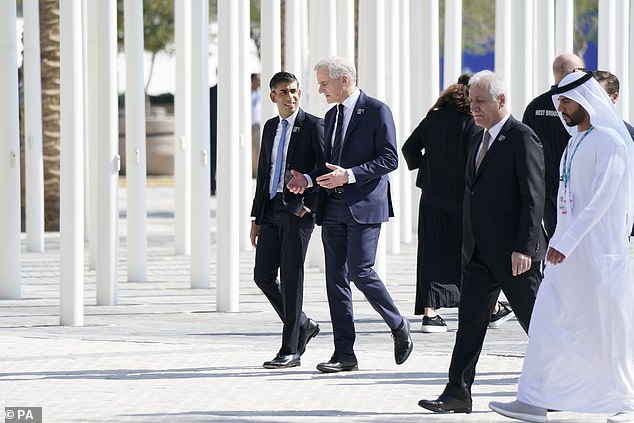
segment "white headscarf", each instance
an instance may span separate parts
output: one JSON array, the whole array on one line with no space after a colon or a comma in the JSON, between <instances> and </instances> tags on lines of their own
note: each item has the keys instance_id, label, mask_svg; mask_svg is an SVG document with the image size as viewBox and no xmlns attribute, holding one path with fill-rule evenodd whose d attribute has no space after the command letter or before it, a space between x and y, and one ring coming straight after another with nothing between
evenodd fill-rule
<instances>
[{"instance_id":1,"label":"white headscarf","mask_svg":"<svg viewBox=\"0 0 634 423\"><path fill-rule=\"evenodd\" d=\"M592 126L624 145L626 152L628 182L627 193L628 197L627 202L628 206L627 227L631 228L634 221L634 144L624 123L606 92L592 76L592 72L572 72L564 77L560 82L552 98L556 110L559 106L559 97L564 96L574 101L580 105L588 112ZM564 120L563 116L559 113L562 122L574 138L578 131L577 126L569 127Z\"/></svg>"}]
</instances>

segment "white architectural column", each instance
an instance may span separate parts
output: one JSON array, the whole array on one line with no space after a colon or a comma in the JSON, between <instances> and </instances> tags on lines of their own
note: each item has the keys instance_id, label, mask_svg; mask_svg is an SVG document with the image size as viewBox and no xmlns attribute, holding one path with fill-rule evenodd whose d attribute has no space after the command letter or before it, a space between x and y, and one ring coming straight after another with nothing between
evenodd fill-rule
<instances>
[{"instance_id":1,"label":"white architectural column","mask_svg":"<svg viewBox=\"0 0 634 423\"><path fill-rule=\"evenodd\" d=\"M403 158L400 149L412 130L411 119L411 103L412 99L411 90L411 58L410 27L411 23L410 18L410 0L400 0L399 44L400 52L400 112L399 123L401 134L399 141L399 177L401 182L400 199L400 220L401 242L408 244L412 242L412 191L414 187L412 176L415 173L409 171ZM414 93L415 97L419 93Z\"/></svg>"},{"instance_id":2,"label":"white architectural column","mask_svg":"<svg viewBox=\"0 0 634 423\"><path fill-rule=\"evenodd\" d=\"M461 73L462 67L462 0L445 0L445 8L444 55L443 88L445 88L457 81Z\"/></svg>"},{"instance_id":3,"label":"white architectural column","mask_svg":"<svg viewBox=\"0 0 634 423\"><path fill-rule=\"evenodd\" d=\"M116 63L117 49L116 0L101 0L94 3L96 20L89 24L97 26L97 39L96 43L98 76L96 93L97 101L96 141L97 179L97 245L96 278L97 305L117 305L118 273L118 174L120 165L118 151L118 105Z\"/></svg>"},{"instance_id":4,"label":"white architectural column","mask_svg":"<svg viewBox=\"0 0 634 423\"><path fill-rule=\"evenodd\" d=\"M359 3L358 44L358 84L367 94L385 102L386 85L385 4L384 0L368 0ZM386 225L383 225L377 250L375 270L382 279L386 281L386 242Z\"/></svg>"},{"instance_id":5,"label":"white architectural column","mask_svg":"<svg viewBox=\"0 0 634 423\"><path fill-rule=\"evenodd\" d=\"M540 27L536 32L536 38L534 48L534 61L535 81L533 95L534 98L538 93L545 91L553 82L552 63L555 57L555 6L552 0L536 0L535 7L535 21Z\"/></svg>"},{"instance_id":6,"label":"white architectural column","mask_svg":"<svg viewBox=\"0 0 634 423\"><path fill-rule=\"evenodd\" d=\"M39 0L24 0L23 5L24 29L24 49L23 54L24 60L23 71L25 149L25 209L26 231L26 246L28 252L44 252L44 202L43 167L42 134L42 118L39 26Z\"/></svg>"},{"instance_id":7,"label":"white architectural column","mask_svg":"<svg viewBox=\"0 0 634 423\"><path fill-rule=\"evenodd\" d=\"M97 210L98 204L98 163L100 138L98 125L100 120L98 95L99 91L99 66L98 59L100 54L98 50L98 39L99 25L98 6L95 1L85 0L84 5L85 10L86 48L85 63L86 89L84 102L86 107L86 123L85 157L87 171L85 178L86 196L85 200L88 211L86 217L88 221L88 264L90 269L97 269L98 226Z\"/></svg>"},{"instance_id":8,"label":"white architectural column","mask_svg":"<svg viewBox=\"0 0 634 423\"><path fill-rule=\"evenodd\" d=\"M555 8L555 56L564 53L573 53L574 31L574 0L556 0ZM553 56L551 63L554 58Z\"/></svg>"},{"instance_id":9,"label":"white architectural column","mask_svg":"<svg viewBox=\"0 0 634 423\"><path fill-rule=\"evenodd\" d=\"M392 111L396 129L396 137L397 147L401 145L402 133L400 126L400 94L403 89L401 85L402 81L399 43L400 39L399 27L400 13L400 1L390 2L385 9L385 27L391 29L386 32L386 60L390 65L386 72L386 85L385 100ZM401 188L400 173L407 170L402 161L399 167L389 175L391 196L395 216L384 226L386 234L387 252L391 254L400 254L400 225L401 217L400 202ZM400 156L400 148L396 149ZM397 79L396 74L400 75Z\"/></svg>"},{"instance_id":10,"label":"white architectural column","mask_svg":"<svg viewBox=\"0 0 634 423\"><path fill-rule=\"evenodd\" d=\"M250 2L246 0L239 0L238 34L239 42L239 73L238 77L239 109L239 146L238 150L239 160L239 215L238 219L239 225L239 247L241 251L248 251L252 249L250 238L251 221L250 216L253 198L252 153L252 115L250 81L250 47L251 43L250 32ZM262 97L268 97L268 84L266 81L261 89Z\"/></svg>"},{"instance_id":11,"label":"white architectural column","mask_svg":"<svg viewBox=\"0 0 634 423\"><path fill-rule=\"evenodd\" d=\"M303 59L302 40L305 33L305 26L302 26L302 4L307 0L286 0L285 5L285 19L284 26L285 30L284 47L284 71L291 72L299 79L300 87L304 92L306 81L302 80L305 73L303 67ZM267 86L267 82L263 80L265 88Z\"/></svg>"},{"instance_id":12,"label":"white architectural column","mask_svg":"<svg viewBox=\"0 0 634 423\"><path fill-rule=\"evenodd\" d=\"M268 93L267 85L273 75L281 70L281 11L280 0L261 0L261 68L262 93ZM275 104L267 100L268 95L262 95L261 106L261 121L264 122L270 118L278 114ZM219 16L218 22L223 23ZM222 44L219 41L219 49ZM231 43L232 39L226 42Z\"/></svg>"},{"instance_id":13,"label":"white architectural column","mask_svg":"<svg viewBox=\"0 0 634 423\"><path fill-rule=\"evenodd\" d=\"M60 142L61 146L60 163L60 317L61 325L82 326L84 321L84 261L84 217L83 136L83 127L84 116L83 109L82 30L82 2L75 0L60 0Z\"/></svg>"},{"instance_id":14,"label":"white architectural column","mask_svg":"<svg viewBox=\"0 0 634 423\"><path fill-rule=\"evenodd\" d=\"M630 9L629 1L623 0L615 2L615 16L614 27L615 34L623 34L619 36L615 36L615 44L611 47L615 53L615 64L614 69L610 71L615 74L619 80L620 86L619 98L616 107L623 118L628 122L630 113L629 104L630 91L629 66L629 43L630 23L629 19Z\"/></svg>"},{"instance_id":15,"label":"white architectural column","mask_svg":"<svg viewBox=\"0 0 634 423\"><path fill-rule=\"evenodd\" d=\"M510 85L512 94L508 96L506 100L510 111L516 118L521 120L526 105L532 100L534 92L533 89L533 31L534 33L533 20L534 6L535 0L527 0L520 2L512 2L512 21L513 25L510 40L513 47L511 51L511 58L512 62L510 78L506 77L505 82Z\"/></svg>"},{"instance_id":16,"label":"white architectural column","mask_svg":"<svg viewBox=\"0 0 634 423\"><path fill-rule=\"evenodd\" d=\"M411 0L411 20L417 24L411 25L411 90L413 94L411 105L411 118L412 126L416 126L425 116L428 110L434 103L439 94L440 77L439 62L440 49L439 44L440 37L439 26L439 4L438 0L421 1L417 0ZM412 227L415 231L417 226L420 190L412 184Z\"/></svg>"},{"instance_id":17,"label":"white architectural column","mask_svg":"<svg viewBox=\"0 0 634 423\"><path fill-rule=\"evenodd\" d=\"M607 70L613 73L616 65L616 52L614 48L616 41L616 9L615 0L599 0L598 5L598 69ZM623 36L619 34L619 39Z\"/></svg>"},{"instance_id":18,"label":"white architectural column","mask_svg":"<svg viewBox=\"0 0 634 423\"><path fill-rule=\"evenodd\" d=\"M21 298L20 273L20 254L21 250L20 231L20 161L18 101L18 90L16 20L16 2L3 0L0 4L0 90L3 94L0 100L0 126L4 138L0 144L0 197L4 203L0 210L0 243L2 250L0 257L0 299L17 299Z\"/></svg>"},{"instance_id":19,"label":"white architectural column","mask_svg":"<svg viewBox=\"0 0 634 423\"><path fill-rule=\"evenodd\" d=\"M191 91L190 95L191 131L191 266L190 284L192 288L210 288L210 199L210 124L208 70L208 0L192 0L191 5ZM217 139L225 142L235 142L236 137L221 137L220 132ZM218 212L218 230L227 223ZM218 87L222 90L223 84L227 90L226 81L219 81ZM224 167L219 167L217 175L222 175L225 171ZM220 112L224 109L219 107L218 122L223 122ZM223 244L219 239L220 250L224 250L228 244ZM228 186L235 186L236 177ZM239 232L237 226L233 232L234 236ZM218 196L219 203L225 205ZM218 259L218 266L223 265ZM237 196L233 197L237 204ZM237 62L233 68L237 69ZM219 38L219 47L222 42ZM219 163L224 162L220 158Z\"/></svg>"},{"instance_id":20,"label":"white architectural column","mask_svg":"<svg viewBox=\"0 0 634 423\"><path fill-rule=\"evenodd\" d=\"M309 38L308 43L308 52L309 50L308 62L309 76L303 92L302 103L304 108L313 114L318 116L323 117L330 106L326 102L323 96L319 94L314 68L318 61L328 56L337 55L337 38L338 28L336 0L308 0L308 34ZM354 25L353 21L346 23L349 26ZM349 57L349 61L354 61L354 57Z\"/></svg>"},{"instance_id":21,"label":"white architectural column","mask_svg":"<svg viewBox=\"0 0 634 423\"><path fill-rule=\"evenodd\" d=\"M125 123L127 222L126 228L127 234L128 281L147 281L147 217L146 194L146 148L144 74L143 61L144 57L143 22L143 0L124 0L124 39L126 62Z\"/></svg>"},{"instance_id":22,"label":"white architectural column","mask_svg":"<svg viewBox=\"0 0 634 423\"><path fill-rule=\"evenodd\" d=\"M239 199L234 193L239 177L238 144L234 141L239 138L239 98L234 94L235 88L240 84L239 75L235 70L239 67L239 55L232 43L238 38L239 18L239 4L234 0L218 0L218 20L219 24L218 41L218 103L222 105L218 110L218 158L217 189L218 201L217 220L218 224L217 237L217 310L225 312L239 312L239 244L236 236L239 232L238 224L239 214ZM279 29L279 0L277 2L278 31ZM278 61L280 48L278 35L277 53ZM267 81L270 77L265 76L263 71L263 80ZM263 113L263 120L268 119L267 115ZM273 62L268 63L269 67Z\"/></svg>"},{"instance_id":23,"label":"white architectural column","mask_svg":"<svg viewBox=\"0 0 634 423\"><path fill-rule=\"evenodd\" d=\"M324 97L319 94L314 67L320 60L328 56L337 55L337 33L345 33L344 37L348 37L348 31L354 31L354 20L349 15L347 20L337 18L337 0L308 0L308 49L309 53L307 67L307 80L303 83L302 108L317 116L323 117L330 106L326 102ZM321 240L321 227L315 226L307 252L307 262L309 266L318 268L321 272L325 269L325 261L323 247ZM347 57L350 61L354 61L354 57Z\"/></svg>"},{"instance_id":24,"label":"white architectural column","mask_svg":"<svg viewBox=\"0 0 634 423\"><path fill-rule=\"evenodd\" d=\"M337 0L337 9L336 13L337 23L336 33L337 51L337 55L354 60L355 54L355 37L354 0ZM399 27L394 27L393 30L394 30Z\"/></svg>"},{"instance_id":25,"label":"white architectural column","mask_svg":"<svg viewBox=\"0 0 634 423\"><path fill-rule=\"evenodd\" d=\"M84 187L84 228L83 232L85 245L89 245L92 241L90 237L91 233L90 219L91 207L90 171L91 171L89 158L90 152L88 122L89 109L88 90L88 4L89 0L80 0L82 5L82 59L83 101L84 120L83 131L84 129L83 137L84 147L83 145L84 157L83 163Z\"/></svg>"},{"instance_id":26,"label":"white architectural column","mask_svg":"<svg viewBox=\"0 0 634 423\"><path fill-rule=\"evenodd\" d=\"M511 65L512 61L511 54L511 44L512 46L511 29L513 24L511 12L511 2L504 0L496 0L495 7L495 39L494 70L507 84L509 96L513 94L510 82L511 74Z\"/></svg>"},{"instance_id":27,"label":"white architectural column","mask_svg":"<svg viewBox=\"0 0 634 423\"><path fill-rule=\"evenodd\" d=\"M629 41L629 51L626 57L630 58L629 59L628 80L628 84L626 87L624 84L622 89L627 90L631 89L631 85L634 80L634 27L630 26L628 37ZM634 114L634 95L628 95L626 100L628 101L628 107L629 115L623 116L626 121L631 122ZM634 18L634 0L629 0L629 5L630 9L628 15L631 23Z\"/></svg>"},{"instance_id":28,"label":"white architectural column","mask_svg":"<svg viewBox=\"0 0 634 423\"><path fill-rule=\"evenodd\" d=\"M176 46L175 93L174 99L175 105L175 128L174 163L175 199L174 209L175 225L175 254L189 255L191 250L191 175L190 171L191 165L191 115L190 111L191 101L191 10L191 3L187 1L174 1L174 8L175 42Z\"/></svg>"}]
</instances>

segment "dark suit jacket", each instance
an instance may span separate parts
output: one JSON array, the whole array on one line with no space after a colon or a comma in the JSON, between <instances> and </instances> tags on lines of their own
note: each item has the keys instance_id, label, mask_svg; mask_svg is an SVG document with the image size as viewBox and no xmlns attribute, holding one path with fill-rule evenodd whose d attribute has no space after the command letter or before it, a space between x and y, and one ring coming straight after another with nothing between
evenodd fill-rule
<instances>
[{"instance_id":1,"label":"dark suit jacket","mask_svg":"<svg viewBox=\"0 0 634 423\"><path fill-rule=\"evenodd\" d=\"M390 194L388 173L396 169L398 162L395 127L391 111L387 105L367 95L361 91L343 140L340 166L351 169L357 182L343 185L344 196L353 217L359 224L370 224L385 222L393 213ZM336 107L332 107L325 115L325 142L324 155L325 161L330 161L331 142L335 126ZM317 217L317 224L321 224L326 190L320 189ZM317 176L331 171L323 166L310 174L314 182Z\"/></svg>"},{"instance_id":2,"label":"dark suit jacket","mask_svg":"<svg viewBox=\"0 0 634 423\"><path fill-rule=\"evenodd\" d=\"M501 266L510 270L511 252L516 251L532 257L534 261L540 261L544 259L546 243L541 223L543 212L545 191L544 176L544 158L540 141L531 129L510 116L484 158L476 174L475 169L475 156L482 139L483 131L479 131L472 139L471 146L467 160L463 220L463 255L464 263L468 263L476 247L489 266Z\"/></svg>"},{"instance_id":3,"label":"dark suit jacket","mask_svg":"<svg viewBox=\"0 0 634 423\"><path fill-rule=\"evenodd\" d=\"M323 164L323 153L324 125L323 120L313 115L306 113L300 108L293 126L288 148L285 167L285 182L290 179L290 169L303 173L307 173L315 169L317 165ZM255 217L256 225L260 223L264 215L265 207L269 200L271 159L274 140L280 116L269 119L265 124L262 133L262 142L259 156L256 189L251 212L251 216ZM314 213L316 207L316 190L307 191L300 195L293 194L285 186L283 194L284 204L291 213L298 215L304 205Z\"/></svg>"}]
</instances>

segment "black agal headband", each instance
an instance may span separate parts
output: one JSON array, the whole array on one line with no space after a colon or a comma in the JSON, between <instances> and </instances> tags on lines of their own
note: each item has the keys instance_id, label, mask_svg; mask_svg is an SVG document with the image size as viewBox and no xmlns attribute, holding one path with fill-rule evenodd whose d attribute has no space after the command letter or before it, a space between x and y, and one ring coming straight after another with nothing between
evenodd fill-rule
<instances>
[{"instance_id":1,"label":"black agal headband","mask_svg":"<svg viewBox=\"0 0 634 423\"><path fill-rule=\"evenodd\" d=\"M583 84L589 80L593 77L593 73L591 72L586 72L584 76L563 86L558 86L560 87L555 88L555 94L561 94L563 93L571 90L578 87Z\"/></svg>"}]
</instances>

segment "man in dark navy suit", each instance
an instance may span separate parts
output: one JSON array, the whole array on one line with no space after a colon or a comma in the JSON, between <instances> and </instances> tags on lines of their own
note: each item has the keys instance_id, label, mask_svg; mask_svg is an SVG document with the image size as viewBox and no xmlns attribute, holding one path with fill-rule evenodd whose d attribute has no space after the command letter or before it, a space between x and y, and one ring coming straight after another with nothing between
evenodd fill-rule
<instances>
[{"instance_id":1,"label":"man in dark navy suit","mask_svg":"<svg viewBox=\"0 0 634 423\"><path fill-rule=\"evenodd\" d=\"M449 381L441 395L435 400L420 400L419 406L435 412L471 413L472 409L471 388L475 377L476 365L485 337L491 311L502 289L521 326L527 331L538 287L542 278L542 262L545 256L546 242L542 224L545 193L543 150L540 141L530 128L513 118L507 110L506 90L503 81L491 71L480 71L469 80L469 97L471 110L476 124L484 129L473 136L467 159L463 219L463 267L458 329L449 370Z\"/></svg>"},{"instance_id":2,"label":"man in dark navy suit","mask_svg":"<svg viewBox=\"0 0 634 423\"><path fill-rule=\"evenodd\" d=\"M409 331L409 322L400 313L382 281L373 269L381 226L392 214L388 173L396 169L398 162L394 122L389 107L359 90L356 85L356 70L353 64L340 57L330 57L319 62L315 68L320 93L324 94L327 102L338 104L325 114L325 129L324 166L306 175L292 171L293 178L288 185L292 192L301 192L309 186L319 185L317 223L321 225L326 264L326 284L333 330L335 351L330 360L316 366L319 371L326 373L356 370L358 366L354 351L355 331L350 281L354 282L392 331L396 364L402 364L410 355L413 345Z\"/></svg>"},{"instance_id":3,"label":"man in dark navy suit","mask_svg":"<svg viewBox=\"0 0 634 423\"><path fill-rule=\"evenodd\" d=\"M323 120L304 112L299 106L301 92L296 76L287 72L278 72L270 80L270 98L277 106L280 115L270 119L264 125L258 166L256 190L251 213L252 221L250 236L252 244L256 249L254 279L258 287L262 290L283 322L282 345L276 357L262 365L266 368L284 368L300 366L300 357L305 350L307 342L319 333L319 325L302 312L303 295L304 261L315 220L316 191L299 194L291 193L285 186L285 181L291 177L288 169L294 168L301 172L309 172L323 162ZM278 270L280 275L279 283L277 279Z\"/></svg>"}]
</instances>

